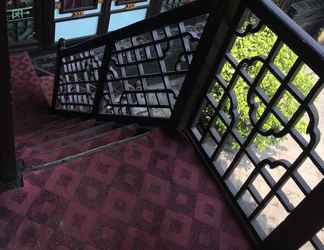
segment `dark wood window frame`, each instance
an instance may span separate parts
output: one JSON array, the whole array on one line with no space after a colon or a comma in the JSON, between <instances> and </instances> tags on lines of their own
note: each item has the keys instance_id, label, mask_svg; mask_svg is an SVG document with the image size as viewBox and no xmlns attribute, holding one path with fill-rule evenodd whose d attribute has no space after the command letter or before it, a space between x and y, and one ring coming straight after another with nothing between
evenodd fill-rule
<instances>
[{"instance_id":1,"label":"dark wood window frame","mask_svg":"<svg viewBox=\"0 0 324 250\"><path fill-rule=\"evenodd\" d=\"M87 5L71 8L66 8L66 3L68 0L64 0L60 0L60 8L59 13L62 14L74 12L77 12L91 10L97 9L98 5L98 0L92 0L92 4L91 5ZM74 0L70 0L68 1L76 1Z\"/></svg>"},{"instance_id":2,"label":"dark wood window frame","mask_svg":"<svg viewBox=\"0 0 324 250\"><path fill-rule=\"evenodd\" d=\"M128 4L134 4L142 2L146 2L146 0L116 0L116 6Z\"/></svg>"},{"instance_id":3,"label":"dark wood window frame","mask_svg":"<svg viewBox=\"0 0 324 250\"><path fill-rule=\"evenodd\" d=\"M78 16L78 15L71 17L57 19L55 20L54 16L55 4L54 0L48 1L39 0L35 0L35 22L38 22L35 26L37 39L43 47L51 48L56 45L55 38L55 22L62 22L70 20L74 20L83 18L87 18L97 16L99 17L97 30L95 35L101 35L107 33L107 31L111 15L120 12L130 11L139 9L144 8L148 9L147 13L147 17L153 16L159 13L161 8L162 0L151 0L148 6L139 6L133 9L125 10L117 10L111 11L112 0L105 0L102 4L101 11L97 13ZM73 43L81 41L90 38L88 36L78 38L69 40L68 43ZM141 0L130 0L133 1L143 1Z\"/></svg>"}]
</instances>

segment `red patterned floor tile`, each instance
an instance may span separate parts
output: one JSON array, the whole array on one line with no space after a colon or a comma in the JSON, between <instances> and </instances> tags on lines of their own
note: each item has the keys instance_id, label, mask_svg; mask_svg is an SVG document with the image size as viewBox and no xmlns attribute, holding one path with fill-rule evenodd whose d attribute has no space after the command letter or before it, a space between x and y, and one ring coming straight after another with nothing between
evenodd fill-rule
<instances>
[{"instance_id":1,"label":"red patterned floor tile","mask_svg":"<svg viewBox=\"0 0 324 250\"><path fill-rule=\"evenodd\" d=\"M41 191L41 189L33 185L31 185L27 180L24 184L26 188L9 191L10 192L0 194L0 205L5 203L6 208L7 208L19 215L24 216L25 216L28 210Z\"/></svg>"},{"instance_id":2,"label":"red patterned floor tile","mask_svg":"<svg viewBox=\"0 0 324 250\"><path fill-rule=\"evenodd\" d=\"M108 154L106 155L99 155L94 157L90 157L89 161L88 159L89 166L85 174L90 177L94 178L100 181L105 183L106 185L110 185L115 178L119 168L122 163L118 161L113 158Z\"/></svg>"},{"instance_id":3,"label":"red patterned floor tile","mask_svg":"<svg viewBox=\"0 0 324 250\"><path fill-rule=\"evenodd\" d=\"M126 146L124 151L123 158L126 163L138 168L145 170L147 169L150 155L151 154L151 150L147 148L141 147L137 144L131 142Z\"/></svg>"},{"instance_id":4,"label":"red patterned floor tile","mask_svg":"<svg viewBox=\"0 0 324 250\"><path fill-rule=\"evenodd\" d=\"M152 151L150 159L148 165L149 167L148 172L149 172L153 175L163 178L167 180L171 178L174 168L174 163L175 159L174 156L170 156L169 154L163 153L157 150L153 150L155 151Z\"/></svg>"},{"instance_id":5,"label":"red patterned floor tile","mask_svg":"<svg viewBox=\"0 0 324 250\"><path fill-rule=\"evenodd\" d=\"M131 250L135 249L144 250L148 250L155 249L155 245L156 241L155 237L153 237L145 232L142 231L135 228L130 227L127 231L127 237L123 242L121 248L121 250Z\"/></svg>"},{"instance_id":6,"label":"red patterned floor tile","mask_svg":"<svg viewBox=\"0 0 324 250\"><path fill-rule=\"evenodd\" d=\"M44 225L40 225L31 221L27 219L25 219L20 226L17 231L15 236L11 241L8 246L9 249L29 250L36 249L46 249L46 246L51 234L52 234L52 230Z\"/></svg>"},{"instance_id":7,"label":"red patterned floor tile","mask_svg":"<svg viewBox=\"0 0 324 250\"><path fill-rule=\"evenodd\" d=\"M83 174L89 170L87 169L90 169L94 170L91 166L91 162L93 161L93 157L86 157L82 158L76 159L75 160L70 162L66 164L62 164L61 166L63 166L75 172L78 172L79 174ZM89 171L93 172L91 170Z\"/></svg>"},{"instance_id":8,"label":"red patterned floor tile","mask_svg":"<svg viewBox=\"0 0 324 250\"><path fill-rule=\"evenodd\" d=\"M192 218L179 213L176 213L169 210L167 210L164 219L162 223L161 238L165 240L170 241L185 248L189 247L191 237L192 223Z\"/></svg>"},{"instance_id":9,"label":"red patterned floor tile","mask_svg":"<svg viewBox=\"0 0 324 250\"><path fill-rule=\"evenodd\" d=\"M60 168L56 168L45 186L47 190L56 194L66 199L71 199L74 194L81 180L81 177L79 173L65 167L61 166Z\"/></svg>"},{"instance_id":10,"label":"red patterned floor tile","mask_svg":"<svg viewBox=\"0 0 324 250\"><path fill-rule=\"evenodd\" d=\"M185 188L190 189L194 191L198 191L199 188L199 184L200 172L195 166L195 165L190 164L182 160L177 159L175 162L175 167L173 177L174 181L179 185L184 187Z\"/></svg>"},{"instance_id":11,"label":"red patterned floor tile","mask_svg":"<svg viewBox=\"0 0 324 250\"><path fill-rule=\"evenodd\" d=\"M53 193L43 190L35 200L29 209L27 215L29 219L39 224L43 225L47 225L54 229L58 227L63 219L66 210L68 205L67 201L61 197Z\"/></svg>"},{"instance_id":12,"label":"red patterned floor tile","mask_svg":"<svg viewBox=\"0 0 324 250\"><path fill-rule=\"evenodd\" d=\"M219 244L219 250L230 250L235 249L246 250L250 250L251 248L251 247L244 238L240 237L234 237L230 234L226 233L220 233Z\"/></svg>"},{"instance_id":13,"label":"red patterned floor tile","mask_svg":"<svg viewBox=\"0 0 324 250\"><path fill-rule=\"evenodd\" d=\"M110 219L106 216L104 217L98 217L94 227L93 228L90 241L92 245L96 247L97 249L104 250L108 249L111 250L118 250L120 249L127 231L127 225L124 224Z\"/></svg>"},{"instance_id":14,"label":"red patterned floor tile","mask_svg":"<svg viewBox=\"0 0 324 250\"><path fill-rule=\"evenodd\" d=\"M173 243L173 242L161 239L159 239L161 240L157 242L156 247L155 249L160 250L188 250L188 248L185 248L179 245Z\"/></svg>"},{"instance_id":15,"label":"red patterned floor tile","mask_svg":"<svg viewBox=\"0 0 324 250\"><path fill-rule=\"evenodd\" d=\"M136 205L136 197L135 195L128 192L123 192L112 188L109 192L105 202L105 205L103 211L104 216L108 216L114 219L116 219L122 221L126 223L130 222L131 219L133 214L133 211Z\"/></svg>"},{"instance_id":16,"label":"red patterned floor tile","mask_svg":"<svg viewBox=\"0 0 324 250\"><path fill-rule=\"evenodd\" d=\"M169 204L170 209L171 209L176 212L182 213L188 215L193 216L196 204L196 193L184 188L180 186L173 186L171 192L168 204Z\"/></svg>"},{"instance_id":17,"label":"red patterned floor tile","mask_svg":"<svg viewBox=\"0 0 324 250\"><path fill-rule=\"evenodd\" d=\"M233 216L233 215L230 210L224 208L221 217L221 223L219 229L224 233L230 234L233 238L237 237L235 238L241 239L242 237L242 231L237 222Z\"/></svg>"},{"instance_id":18,"label":"red patterned floor tile","mask_svg":"<svg viewBox=\"0 0 324 250\"><path fill-rule=\"evenodd\" d=\"M57 229L51 236L48 241L47 245L45 249L52 250L69 250L78 249L83 250L85 247L85 243L76 239L72 237L68 234L64 233L61 229ZM87 246L88 248L88 243Z\"/></svg>"},{"instance_id":19,"label":"red patterned floor tile","mask_svg":"<svg viewBox=\"0 0 324 250\"><path fill-rule=\"evenodd\" d=\"M158 177L150 175L151 174L146 174L144 178L144 182L142 190L142 197L147 200L150 201L155 204L164 207L168 206L167 205L168 199L170 192L170 183Z\"/></svg>"},{"instance_id":20,"label":"red patterned floor tile","mask_svg":"<svg viewBox=\"0 0 324 250\"><path fill-rule=\"evenodd\" d=\"M75 198L74 199L76 200L82 205L89 208L90 209L101 209L105 200L107 193L104 182L100 182L95 179L86 176L82 178L82 179L75 194Z\"/></svg>"},{"instance_id":21,"label":"red patterned floor tile","mask_svg":"<svg viewBox=\"0 0 324 250\"><path fill-rule=\"evenodd\" d=\"M29 183L40 188L44 187L51 175L52 175L53 169L46 169L46 171L36 171L25 174L25 177L27 177Z\"/></svg>"},{"instance_id":22,"label":"red patterned floor tile","mask_svg":"<svg viewBox=\"0 0 324 250\"><path fill-rule=\"evenodd\" d=\"M84 242L90 240L90 236L91 230L94 226L98 215L97 212L87 208L83 206L79 203L73 201L69 205L66 212L63 220L63 224L61 226L64 233L69 235L78 240Z\"/></svg>"},{"instance_id":23,"label":"red patterned floor tile","mask_svg":"<svg viewBox=\"0 0 324 250\"><path fill-rule=\"evenodd\" d=\"M3 249L7 247L9 243L16 234L19 227L23 220L23 216L20 216L7 208L1 206L6 206L6 204L0 204L0 249Z\"/></svg>"},{"instance_id":24,"label":"red patterned floor tile","mask_svg":"<svg viewBox=\"0 0 324 250\"><path fill-rule=\"evenodd\" d=\"M138 200L137 205L134 212L133 223L134 227L138 228L150 234L158 234L160 231L162 221L164 217L165 211L165 209L155 204L145 200Z\"/></svg>"},{"instance_id":25,"label":"red patterned floor tile","mask_svg":"<svg viewBox=\"0 0 324 250\"><path fill-rule=\"evenodd\" d=\"M144 174L142 170L131 165L129 165L125 164L120 167L119 166L118 173L115 177L112 185L122 191L138 194L140 192L143 185L144 178Z\"/></svg>"},{"instance_id":26,"label":"red patterned floor tile","mask_svg":"<svg viewBox=\"0 0 324 250\"><path fill-rule=\"evenodd\" d=\"M118 145L85 157L67 162L52 169L46 169L25 174L25 186L19 190L0 194L0 250L37 249L38 244L45 250L144 250L149 249L168 250L247 250L251 248L233 215L226 205L220 191L198 161L194 154L180 153L192 151L191 146L175 136L164 138L167 134L157 131L128 143Z\"/></svg>"},{"instance_id":27,"label":"red patterned floor tile","mask_svg":"<svg viewBox=\"0 0 324 250\"><path fill-rule=\"evenodd\" d=\"M198 194L197 197L197 201L195 211L195 219L196 219L201 222L212 226L218 228L221 223L223 208L224 210L224 205L223 201L214 198L203 194Z\"/></svg>"},{"instance_id":28,"label":"red patterned floor tile","mask_svg":"<svg viewBox=\"0 0 324 250\"><path fill-rule=\"evenodd\" d=\"M215 227L212 227L206 224L201 223L197 221L194 221L192 228L191 249L194 250L198 249L201 250L208 250L210 249L219 250L218 246L221 244L219 237L220 233L219 230L215 229Z\"/></svg>"}]
</instances>

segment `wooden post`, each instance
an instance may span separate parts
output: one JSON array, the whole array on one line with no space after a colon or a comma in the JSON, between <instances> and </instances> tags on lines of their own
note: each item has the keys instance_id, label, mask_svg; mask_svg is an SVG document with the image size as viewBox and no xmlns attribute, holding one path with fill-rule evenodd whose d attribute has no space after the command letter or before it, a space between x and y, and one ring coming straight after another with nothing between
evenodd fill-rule
<instances>
[{"instance_id":1,"label":"wooden post","mask_svg":"<svg viewBox=\"0 0 324 250\"><path fill-rule=\"evenodd\" d=\"M15 154L14 133L11 91L10 78L9 55L8 48L7 25L6 7L7 1L0 1L0 34L1 32L0 41L0 65L1 69L0 80L0 112L1 116L0 129L0 192L6 189L11 188L17 186L21 183L16 162Z\"/></svg>"},{"instance_id":2,"label":"wooden post","mask_svg":"<svg viewBox=\"0 0 324 250\"><path fill-rule=\"evenodd\" d=\"M53 46L54 42L55 25L54 20L55 3L54 0L47 1L39 0L35 0L34 7L35 28L36 36L37 40L39 41L41 46L45 48L50 48Z\"/></svg>"},{"instance_id":3,"label":"wooden post","mask_svg":"<svg viewBox=\"0 0 324 250\"><path fill-rule=\"evenodd\" d=\"M173 113L170 126L181 131L189 127L195 119L201 108L211 83L213 81L215 70L223 58L223 54L226 49L227 48L233 26L240 21L238 20L234 20L242 10L239 9L241 1L233 0L226 1L218 1L210 2L211 7L213 10L209 17L196 54L192 63L190 72L188 74L184 82Z\"/></svg>"},{"instance_id":4,"label":"wooden post","mask_svg":"<svg viewBox=\"0 0 324 250\"><path fill-rule=\"evenodd\" d=\"M56 108L58 95L60 79L60 75L62 64L61 49L65 47L65 41L62 37L58 42L57 46L56 59L56 69L54 83L53 87L52 104L51 108L53 113L57 112L56 111Z\"/></svg>"},{"instance_id":5,"label":"wooden post","mask_svg":"<svg viewBox=\"0 0 324 250\"><path fill-rule=\"evenodd\" d=\"M102 6L101 9L101 14L99 18L97 31L97 35L102 35L107 33L108 31L108 27L110 19L110 15L111 5L112 0L108 0L104 1Z\"/></svg>"},{"instance_id":6,"label":"wooden post","mask_svg":"<svg viewBox=\"0 0 324 250\"><path fill-rule=\"evenodd\" d=\"M151 1L150 4L149 9L147 14L147 18L160 14L162 6L163 0L153 0L155 1Z\"/></svg>"},{"instance_id":7,"label":"wooden post","mask_svg":"<svg viewBox=\"0 0 324 250\"><path fill-rule=\"evenodd\" d=\"M112 53L112 45L111 43L107 45L106 44L104 54L101 67L99 73L99 81L96 87L97 87L95 96L93 112L93 115L98 117L100 112L100 107L101 103L104 93L104 85L106 81L106 77L109 69L109 63L111 59Z\"/></svg>"},{"instance_id":8,"label":"wooden post","mask_svg":"<svg viewBox=\"0 0 324 250\"><path fill-rule=\"evenodd\" d=\"M313 237L317 233L323 228L324 224L324 217L323 213L324 209L324 204L323 200L324 194L324 179L318 185L299 205L265 240L261 248L259 249L270 250L293 250L298 249L302 246Z\"/></svg>"}]
</instances>

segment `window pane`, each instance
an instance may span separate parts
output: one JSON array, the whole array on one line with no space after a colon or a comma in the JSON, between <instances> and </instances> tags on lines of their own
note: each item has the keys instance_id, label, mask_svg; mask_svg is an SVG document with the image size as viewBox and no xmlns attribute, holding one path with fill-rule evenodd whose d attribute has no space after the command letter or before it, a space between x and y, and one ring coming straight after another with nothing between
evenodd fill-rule
<instances>
[{"instance_id":1,"label":"window pane","mask_svg":"<svg viewBox=\"0 0 324 250\"><path fill-rule=\"evenodd\" d=\"M69 13L60 14L58 8L55 8L54 13L54 18L57 19L69 17L72 17L73 16L73 12ZM102 4L100 3L98 3L97 9L84 11L83 12L84 15L99 13L101 10ZM55 3L59 3L59 0L56 0Z\"/></svg>"},{"instance_id":2,"label":"window pane","mask_svg":"<svg viewBox=\"0 0 324 250\"><path fill-rule=\"evenodd\" d=\"M86 36L95 35L97 30L98 18L99 17L93 17L89 18L86 18L56 23L55 28L55 41L58 41L60 38L69 39L77 38Z\"/></svg>"},{"instance_id":3,"label":"window pane","mask_svg":"<svg viewBox=\"0 0 324 250\"><path fill-rule=\"evenodd\" d=\"M140 10L129 11L120 13L112 14L110 17L110 21L108 31L111 31L119 29L132 24L134 23L142 20L145 19L146 15L147 9L138 9Z\"/></svg>"}]
</instances>

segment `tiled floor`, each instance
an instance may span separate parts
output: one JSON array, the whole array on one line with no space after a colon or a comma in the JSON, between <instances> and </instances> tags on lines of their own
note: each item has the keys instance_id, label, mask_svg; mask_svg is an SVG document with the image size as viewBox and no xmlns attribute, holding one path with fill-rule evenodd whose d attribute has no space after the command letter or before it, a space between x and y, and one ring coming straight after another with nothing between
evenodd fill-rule
<instances>
[{"instance_id":1,"label":"tiled floor","mask_svg":"<svg viewBox=\"0 0 324 250\"><path fill-rule=\"evenodd\" d=\"M199 250L230 250L251 249L232 214L225 204L222 195L196 158L191 146L181 139L171 138L161 131L157 130L146 136L124 144L114 146L90 156L72 161L53 168L29 173L25 177L25 187L19 190L0 194L0 249L53 249L108 250L123 249L128 250L161 249L180 250L184 249Z\"/></svg>"},{"instance_id":2,"label":"tiled floor","mask_svg":"<svg viewBox=\"0 0 324 250\"><path fill-rule=\"evenodd\" d=\"M180 138L170 137L161 131L157 130L148 135L132 141L113 146L89 156L70 161L55 167L24 173L25 186L20 189L0 194L0 249L15 250L39 249L80 250L144 250L148 249L167 250L243 250L251 249L233 215L225 204L222 195L196 157L192 147ZM43 159L48 162L49 157L60 158L62 152L56 152L58 148L65 149L64 153L68 152L64 138L77 128L81 131L83 125L75 120L71 120L71 124L50 115L48 105L40 87L40 82L27 54L11 56L16 133L18 138L17 148L32 165ZM69 148L85 146L79 143L77 134ZM60 136L64 139L48 143L49 138ZM97 144L100 138L88 142ZM41 144L46 146L47 150L38 148Z\"/></svg>"}]
</instances>

